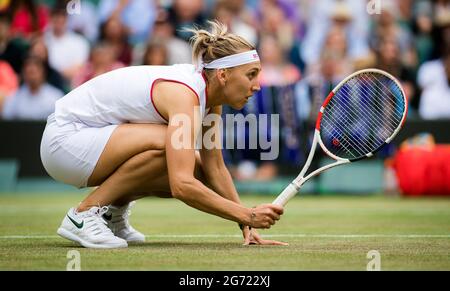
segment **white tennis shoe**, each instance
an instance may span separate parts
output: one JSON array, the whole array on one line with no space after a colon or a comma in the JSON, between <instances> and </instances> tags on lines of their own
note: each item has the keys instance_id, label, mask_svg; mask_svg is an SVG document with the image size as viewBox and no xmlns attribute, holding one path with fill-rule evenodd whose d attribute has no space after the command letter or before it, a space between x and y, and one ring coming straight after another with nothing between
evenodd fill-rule
<instances>
[{"instance_id":1,"label":"white tennis shoe","mask_svg":"<svg viewBox=\"0 0 450 291\"><path fill-rule=\"evenodd\" d=\"M145 235L134 229L129 223L129 217L131 214L131 209L135 203L134 201L121 207L109 206L109 210L104 214L103 213L103 218L108 222L108 226L115 236L119 237L129 242L145 242Z\"/></svg>"},{"instance_id":2,"label":"white tennis shoe","mask_svg":"<svg viewBox=\"0 0 450 291\"><path fill-rule=\"evenodd\" d=\"M128 245L126 240L115 236L112 231L108 227L106 222L102 217L108 210L108 206L102 207L93 207L86 211L82 212L78 212L72 207L64 218L60 227L57 232L61 236L67 239L78 243L87 248L126 248Z\"/></svg>"}]
</instances>

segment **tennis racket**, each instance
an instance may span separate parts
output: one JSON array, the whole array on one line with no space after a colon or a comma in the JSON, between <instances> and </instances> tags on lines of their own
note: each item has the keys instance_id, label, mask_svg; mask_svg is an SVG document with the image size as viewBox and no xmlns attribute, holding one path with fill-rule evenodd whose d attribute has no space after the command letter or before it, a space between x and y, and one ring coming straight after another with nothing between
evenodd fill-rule
<instances>
[{"instance_id":1,"label":"tennis racket","mask_svg":"<svg viewBox=\"0 0 450 291\"><path fill-rule=\"evenodd\" d=\"M278 195L273 204L284 206L293 197L298 193L302 185L311 178L328 169L341 165L371 157L384 146L392 141L402 127L407 114L407 102L405 94L399 82L391 75L381 70L375 69L366 69L353 73L335 87L325 100L318 115L312 146L305 165L298 176ZM318 143L323 151L336 162L324 166L305 176L314 155Z\"/></svg>"}]
</instances>

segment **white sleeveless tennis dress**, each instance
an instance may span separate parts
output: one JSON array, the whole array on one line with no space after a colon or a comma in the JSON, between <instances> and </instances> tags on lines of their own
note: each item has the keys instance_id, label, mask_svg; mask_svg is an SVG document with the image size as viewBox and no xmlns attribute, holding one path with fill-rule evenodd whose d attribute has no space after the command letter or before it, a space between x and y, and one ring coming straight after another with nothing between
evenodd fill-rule
<instances>
[{"instance_id":1,"label":"white sleeveless tennis dress","mask_svg":"<svg viewBox=\"0 0 450 291\"><path fill-rule=\"evenodd\" d=\"M206 92L206 84L202 75L196 71L194 65L181 64L170 66L138 66L119 69L99 76L87 82L74 90L56 102L54 114L49 116L41 144L41 159L48 174L56 180L68 184L81 188L87 186L87 182L95 167L99 158L111 135L117 126L124 123L146 123L163 124L168 122L160 114L154 105L152 93L155 81L163 80L184 84L197 95L200 104L202 117L205 116L207 99Z\"/></svg>"}]
</instances>

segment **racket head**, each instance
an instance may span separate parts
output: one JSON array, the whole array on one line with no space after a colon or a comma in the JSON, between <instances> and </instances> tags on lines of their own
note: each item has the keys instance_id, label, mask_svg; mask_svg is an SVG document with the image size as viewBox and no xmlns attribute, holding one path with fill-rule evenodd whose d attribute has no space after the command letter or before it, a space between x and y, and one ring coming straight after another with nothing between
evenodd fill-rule
<instances>
[{"instance_id":1,"label":"racket head","mask_svg":"<svg viewBox=\"0 0 450 291\"><path fill-rule=\"evenodd\" d=\"M405 122L407 111L407 98L399 81L387 72L376 69L366 69L354 73L346 78L336 86L326 99L320 110L315 129L319 132L319 143L323 150L331 157L337 160L355 161L372 156L395 137Z\"/></svg>"}]
</instances>

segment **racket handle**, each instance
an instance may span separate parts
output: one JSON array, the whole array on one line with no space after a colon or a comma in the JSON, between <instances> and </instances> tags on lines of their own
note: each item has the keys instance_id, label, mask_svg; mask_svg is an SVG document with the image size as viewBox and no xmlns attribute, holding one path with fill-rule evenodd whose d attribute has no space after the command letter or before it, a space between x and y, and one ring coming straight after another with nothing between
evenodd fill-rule
<instances>
[{"instance_id":1,"label":"racket handle","mask_svg":"<svg viewBox=\"0 0 450 291\"><path fill-rule=\"evenodd\" d=\"M298 189L295 185L291 183L283 190L273 202L272 204L278 205L281 206L285 206L289 200L297 194L298 190Z\"/></svg>"}]
</instances>

